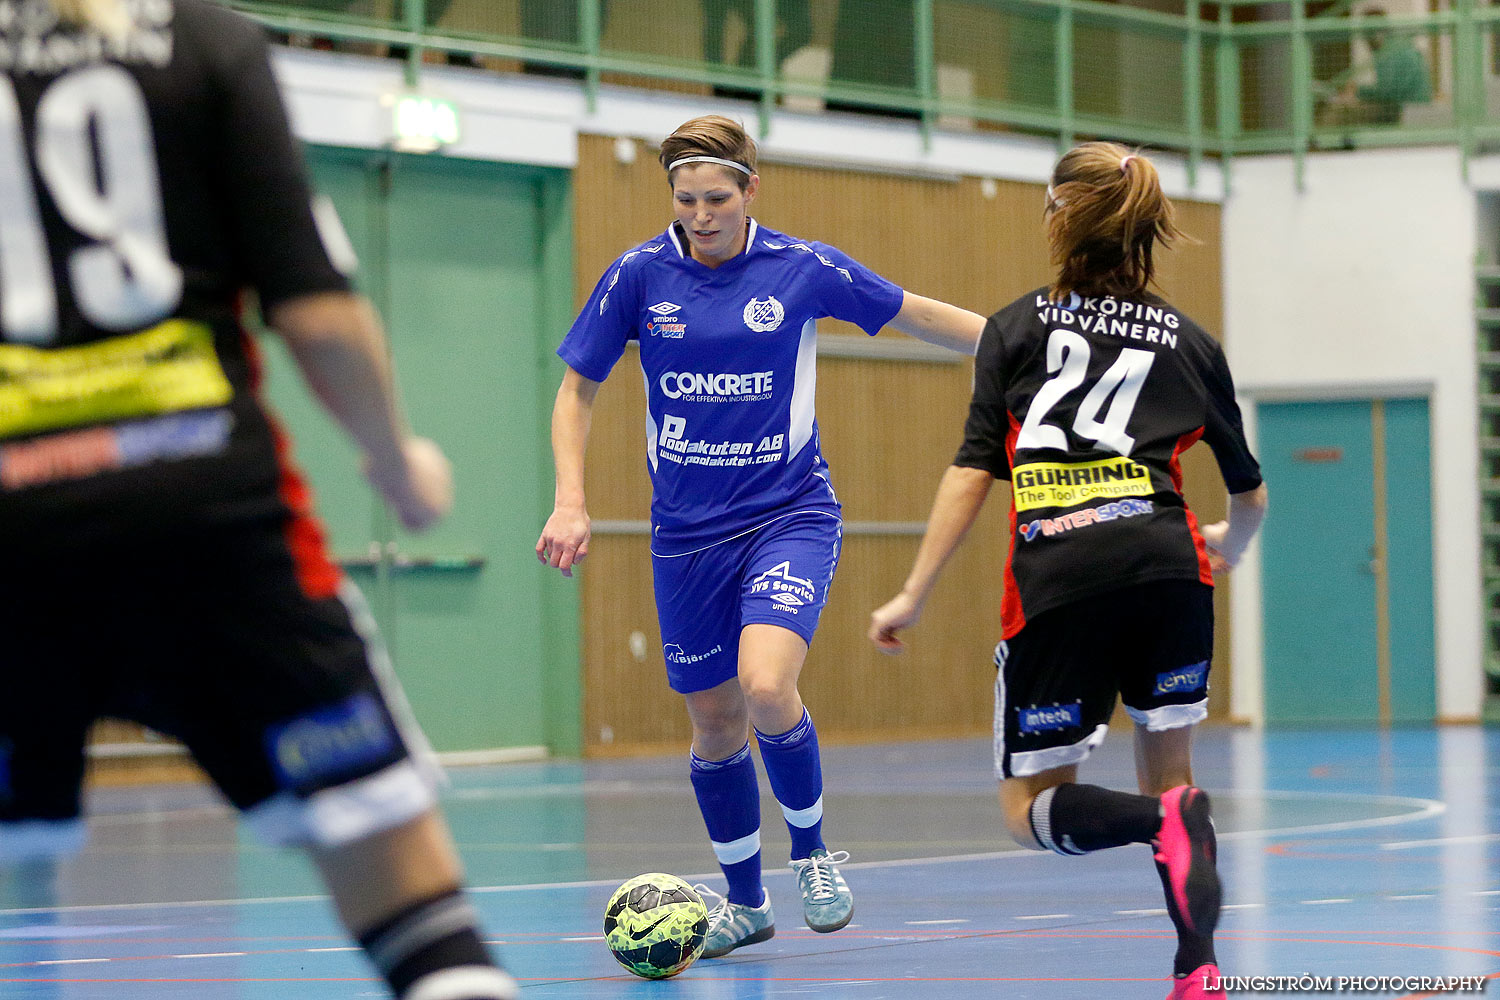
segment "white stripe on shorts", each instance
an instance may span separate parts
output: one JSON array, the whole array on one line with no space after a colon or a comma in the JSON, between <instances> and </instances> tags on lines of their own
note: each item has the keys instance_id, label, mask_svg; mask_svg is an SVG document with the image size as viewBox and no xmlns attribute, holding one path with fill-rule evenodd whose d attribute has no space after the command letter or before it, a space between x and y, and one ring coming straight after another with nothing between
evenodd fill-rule
<instances>
[{"instance_id":1,"label":"white stripe on shorts","mask_svg":"<svg viewBox=\"0 0 1500 1000\"><path fill-rule=\"evenodd\" d=\"M1011 754L1011 771L1013 777L1025 777L1055 768L1079 763L1088 757L1091 751L1104 740L1108 730L1108 725L1100 724L1084 739L1069 745Z\"/></svg>"},{"instance_id":2,"label":"white stripe on shorts","mask_svg":"<svg viewBox=\"0 0 1500 1000\"><path fill-rule=\"evenodd\" d=\"M761 837L760 830L756 829L752 834L727 843L711 841L712 847L718 862L722 865L730 865L740 863L754 856L761 848Z\"/></svg>"},{"instance_id":3,"label":"white stripe on shorts","mask_svg":"<svg viewBox=\"0 0 1500 1000\"><path fill-rule=\"evenodd\" d=\"M447 778L425 734L420 727L397 677L382 635L363 594L353 582L346 578L341 585L338 597L344 605L353 626L365 644L367 660L384 702L408 751L422 776L436 788L447 786Z\"/></svg>"},{"instance_id":4,"label":"white stripe on shorts","mask_svg":"<svg viewBox=\"0 0 1500 1000\"><path fill-rule=\"evenodd\" d=\"M1187 704L1166 705L1147 710L1139 710L1126 705L1126 711L1135 723L1144 727L1152 733L1194 725L1204 720L1208 713L1207 697L1199 701Z\"/></svg>"},{"instance_id":5,"label":"white stripe on shorts","mask_svg":"<svg viewBox=\"0 0 1500 1000\"><path fill-rule=\"evenodd\" d=\"M1004 718L1005 692L1003 668L1008 655L1008 644L1002 640L995 648L994 661L996 668L996 675L994 701L993 739L994 774L997 780L1004 780L1005 776L1003 769L1005 749L1005 731Z\"/></svg>"},{"instance_id":6,"label":"white stripe on shorts","mask_svg":"<svg viewBox=\"0 0 1500 1000\"><path fill-rule=\"evenodd\" d=\"M285 791L245 811L246 822L259 837L272 845L296 845L315 844L327 847L342 846L413 820L436 806L436 795L431 783L411 759L398 762L373 775L315 793L304 799Z\"/></svg>"}]
</instances>

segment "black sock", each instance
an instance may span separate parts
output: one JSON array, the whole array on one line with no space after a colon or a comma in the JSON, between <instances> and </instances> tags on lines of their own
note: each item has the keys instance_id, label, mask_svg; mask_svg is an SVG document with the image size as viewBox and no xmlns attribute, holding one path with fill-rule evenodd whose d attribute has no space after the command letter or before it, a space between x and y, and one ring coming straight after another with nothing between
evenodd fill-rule
<instances>
[{"instance_id":1,"label":"black sock","mask_svg":"<svg viewBox=\"0 0 1500 1000\"><path fill-rule=\"evenodd\" d=\"M1204 964L1217 964L1212 935L1205 936L1188 931L1177 909L1169 882L1166 865L1156 861L1156 867L1164 888L1167 910L1177 932L1178 946L1174 961L1174 976L1180 978L1188 975Z\"/></svg>"},{"instance_id":2,"label":"black sock","mask_svg":"<svg viewBox=\"0 0 1500 1000\"><path fill-rule=\"evenodd\" d=\"M480 937L477 914L456 889L407 907L376 927L359 935L359 942L400 1000L419 982L423 982L424 994L443 1000L506 1000L514 995L514 985L489 954Z\"/></svg>"},{"instance_id":3,"label":"black sock","mask_svg":"<svg viewBox=\"0 0 1500 1000\"><path fill-rule=\"evenodd\" d=\"M1119 792L1092 785L1066 783L1043 790L1033 801L1030 813L1032 831L1041 846L1060 854L1078 855L1132 843L1149 843L1159 832L1161 822L1159 799Z\"/></svg>"}]
</instances>

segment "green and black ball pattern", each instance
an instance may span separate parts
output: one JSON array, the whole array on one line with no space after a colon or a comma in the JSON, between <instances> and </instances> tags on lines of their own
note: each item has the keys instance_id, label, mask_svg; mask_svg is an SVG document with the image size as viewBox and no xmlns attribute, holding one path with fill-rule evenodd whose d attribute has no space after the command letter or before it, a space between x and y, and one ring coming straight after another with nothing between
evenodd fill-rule
<instances>
[{"instance_id":1,"label":"green and black ball pattern","mask_svg":"<svg viewBox=\"0 0 1500 1000\"><path fill-rule=\"evenodd\" d=\"M685 882L671 874L649 873L630 879L617 889L607 904L604 921L606 943L617 961L632 974L649 979L661 979L673 976L685 970L702 952L708 925L706 906L700 896Z\"/></svg>"}]
</instances>

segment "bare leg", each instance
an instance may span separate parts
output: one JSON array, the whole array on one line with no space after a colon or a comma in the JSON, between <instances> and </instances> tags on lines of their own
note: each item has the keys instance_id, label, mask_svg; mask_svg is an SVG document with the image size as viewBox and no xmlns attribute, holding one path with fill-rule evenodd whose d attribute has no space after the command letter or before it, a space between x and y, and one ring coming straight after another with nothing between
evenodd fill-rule
<instances>
[{"instance_id":1,"label":"bare leg","mask_svg":"<svg viewBox=\"0 0 1500 1000\"><path fill-rule=\"evenodd\" d=\"M796 633L773 625L751 624L742 629L739 656L739 682L748 711L750 722L762 733L775 734L785 732L800 723L804 709L797 684L808 650L808 644Z\"/></svg>"},{"instance_id":2,"label":"bare leg","mask_svg":"<svg viewBox=\"0 0 1500 1000\"><path fill-rule=\"evenodd\" d=\"M1189 726L1155 732L1137 724L1135 731L1135 760L1140 792L1145 795L1158 796L1174 787L1192 784L1191 752L1193 727Z\"/></svg>"},{"instance_id":3,"label":"bare leg","mask_svg":"<svg viewBox=\"0 0 1500 1000\"><path fill-rule=\"evenodd\" d=\"M445 822L435 809L405 823L339 847L316 847L309 852L331 892L340 917L399 998L409 995L471 997L480 1000L513 1000L518 995L516 982L497 966L484 944L476 916L460 894L463 872Z\"/></svg>"},{"instance_id":4,"label":"bare leg","mask_svg":"<svg viewBox=\"0 0 1500 1000\"><path fill-rule=\"evenodd\" d=\"M1061 784L1075 782L1077 774L1077 765L1070 765L1042 772L1036 775L1009 778L1002 781L999 790L999 797L1006 828L1017 843L1031 850L1048 850L1036 838L1033 832L1030 816L1033 802L1041 792Z\"/></svg>"},{"instance_id":5,"label":"bare leg","mask_svg":"<svg viewBox=\"0 0 1500 1000\"><path fill-rule=\"evenodd\" d=\"M434 809L407 823L341 847L311 849L310 855L329 889L342 922L356 937L410 905L459 888L463 879L460 863L443 819Z\"/></svg>"}]
</instances>

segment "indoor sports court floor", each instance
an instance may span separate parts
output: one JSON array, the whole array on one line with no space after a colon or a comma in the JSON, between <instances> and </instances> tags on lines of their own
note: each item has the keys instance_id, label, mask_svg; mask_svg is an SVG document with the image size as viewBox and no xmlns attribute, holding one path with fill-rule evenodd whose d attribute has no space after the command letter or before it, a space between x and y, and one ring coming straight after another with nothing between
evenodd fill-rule
<instances>
[{"instance_id":1,"label":"indoor sports court floor","mask_svg":"<svg viewBox=\"0 0 1500 1000\"><path fill-rule=\"evenodd\" d=\"M825 752L829 843L855 856L845 872L858 900L854 924L835 935L815 935L802 925L792 876L781 864L788 842L774 800L765 796L767 883L779 920L775 940L693 968L661 984L634 979L614 964L600 938L601 908L616 883L640 872L665 869L699 881L712 862L680 757L455 770L447 804L489 930L530 998L945 998L1162 998L1173 943L1147 847L1069 859L1012 849L1000 833L986 740L832 748ZM1198 779L1214 797L1226 894L1218 950L1225 975L1368 977L1500 976L1500 731L1461 727L1432 730L1251 731L1210 727L1200 733ZM95 795L91 845L83 855L54 869L0 872L0 999L322 1000L384 996L381 985L342 936L305 862L256 845L202 787L106 789ZM1085 777L1123 789L1134 785L1128 736L1117 732L1085 767ZM1427 996L1397 988L1364 995Z\"/></svg>"}]
</instances>

